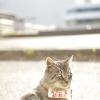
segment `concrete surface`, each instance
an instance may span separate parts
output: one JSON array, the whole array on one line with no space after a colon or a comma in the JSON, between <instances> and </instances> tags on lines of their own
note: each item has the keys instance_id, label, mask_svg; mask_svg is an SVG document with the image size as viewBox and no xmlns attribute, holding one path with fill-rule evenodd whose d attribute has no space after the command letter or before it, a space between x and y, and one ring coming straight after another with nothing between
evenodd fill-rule
<instances>
[{"instance_id":1,"label":"concrete surface","mask_svg":"<svg viewBox=\"0 0 100 100\"><path fill-rule=\"evenodd\" d=\"M82 35L66 36L60 36L44 37L29 37L13 38L0 38L0 50L20 50L27 49L42 50L66 50L66 49L68 50L73 49L71 50L87 49L91 49L93 48L100 49L100 34L94 34L90 35Z\"/></svg>"},{"instance_id":2,"label":"concrete surface","mask_svg":"<svg viewBox=\"0 0 100 100\"><path fill-rule=\"evenodd\" d=\"M25 61L0 61L0 100L20 100L20 97L27 91L33 87L37 86L37 85L39 81L43 76L44 71L45 67L45 61L36 61L38 62L32 61L27 62ZM94 62L73 62L72 64L73 80L72 84L73 94L73 100L99 100L100 98L100 63Z\"/></svg>"}]
</instances>

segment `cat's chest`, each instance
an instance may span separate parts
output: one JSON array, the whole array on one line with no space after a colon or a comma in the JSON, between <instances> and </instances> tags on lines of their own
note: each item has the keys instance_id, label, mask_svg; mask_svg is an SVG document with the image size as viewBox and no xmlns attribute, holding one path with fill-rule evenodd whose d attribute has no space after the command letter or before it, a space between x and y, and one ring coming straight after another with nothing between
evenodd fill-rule
<instances>
[{"instance_id":1,"label":"cat's chest","mask_svg":"<svg viewBox=\"0 0 100 100\"><path fill-rule=\"evenodd\" d=\"M41 100L71 100L71 89L68 90L65 90L65 91L58 91L58 92L52 90L54 90L48 89L45 91L45 89L44 90L42 90L41 95L42 96L42 99ZM44 92L43 91L44 91ZM49 94L50 93L50 94ZM65 95L66 95L66 96ZM60 97L59 96L60 96Z\"/></svg>"},{"instance_id":2,"label":"cat's chest","mask_svg":"<svg viewBox=\"0 0 100 100\"><path fill-rule=\"evenodd\" d=\"M71 100L71 94L66 98L55 98L47 96L43 98L45 99L42 100Z\"/></svg>"}]
</instances>

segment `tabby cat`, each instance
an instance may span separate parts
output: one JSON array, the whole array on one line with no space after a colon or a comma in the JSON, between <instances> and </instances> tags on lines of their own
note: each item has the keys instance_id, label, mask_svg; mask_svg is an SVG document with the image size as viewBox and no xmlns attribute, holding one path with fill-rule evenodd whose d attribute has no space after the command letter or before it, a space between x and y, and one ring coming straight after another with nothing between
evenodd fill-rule
<instances>
[{"instance_id":1,"label":"tabby cat","mask_svg":"<svg viewBox=\"0 0 100 100\"><path fill-rule=\"evenodd\" d=\"M71 85L72 75L70 66L70 62L71 62L73 57L72 55L69 59L62 61L54 61L49 57L48 56L46 60L47 68L46 66L44 77L42 78L38 87L29 93L25 95L20 99L23 100L71 100L72 98L72 91L70 87Z\"/></svg>"}]
</instances>

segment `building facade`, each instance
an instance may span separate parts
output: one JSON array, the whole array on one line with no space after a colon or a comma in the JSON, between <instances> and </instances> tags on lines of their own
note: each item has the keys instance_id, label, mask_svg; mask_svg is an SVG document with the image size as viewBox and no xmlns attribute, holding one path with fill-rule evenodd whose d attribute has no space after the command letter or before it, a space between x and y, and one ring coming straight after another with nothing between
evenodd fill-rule
<instances>
[{"instance_id":1,"label":"building facade","mask_svg":"<svg viewBox=\"0 0 100 100\"><path fill-rule=\"evenodd\" d=\"M8 11L4 10L0 10L0 35L5 35L9 33L11 34L15 32L15 15L12 13Z\"/></svg>"},{"instance_id":2,"label":"building facade","mask_svg":"<svg viewBox=\"0 0 100 100\"><path fill-rule=\"evenodd\" d=\"M68 29L73 29L71 28L75 29L78 29L91 28L89 29L94 28L100 28L100 4L94 4L88 3L90 4L85 4L72 7L68 8L66 12L66 24Z\"/></svg>"}]
</instances>

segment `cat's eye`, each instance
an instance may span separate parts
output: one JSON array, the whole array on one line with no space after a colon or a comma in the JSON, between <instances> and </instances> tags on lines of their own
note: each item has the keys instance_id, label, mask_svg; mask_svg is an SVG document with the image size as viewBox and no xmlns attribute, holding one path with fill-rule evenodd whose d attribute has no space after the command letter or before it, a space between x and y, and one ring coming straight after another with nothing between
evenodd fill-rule
<instances>
[{"instance_id":1,"label":"cat's eye","mask_svg":"<svg viewBox=\"0 0 100 100\"><path fill-rule=\"evenodd\" d=\"M59 74L58 73L58 77L61 77L63 75Z\"/></svg>"},{"instance_id":2,"label":"cat's eye","mask_svg":"<svg viewBox=\"0 0 100 100\"><path fill-rule=\"evenodd\" d=\"M72 77L72 73L70 73L69 75L68 73L68 78L71 79Z\"/></svg>"},{"instance_id":3,"label":"cat's eye","mask_svg":"<svg viewBox=\"0 0 100 100\"><path fill-rule=\"evenodd\" d=\"M62 74L58 74L58 76L56 76L60 79L64 79L63 78Z\"/></svg>"}]
</instances>

